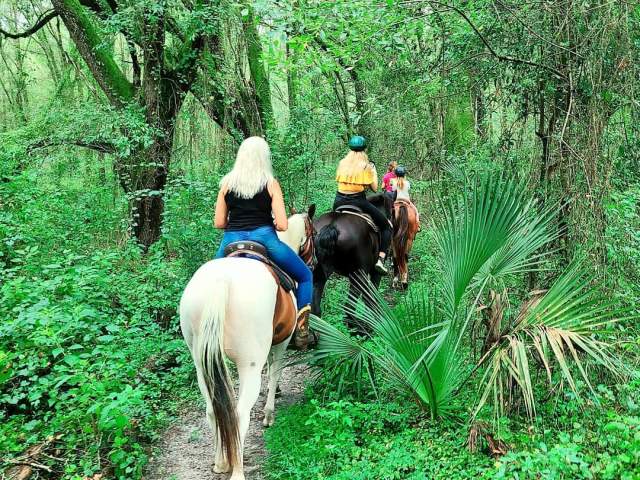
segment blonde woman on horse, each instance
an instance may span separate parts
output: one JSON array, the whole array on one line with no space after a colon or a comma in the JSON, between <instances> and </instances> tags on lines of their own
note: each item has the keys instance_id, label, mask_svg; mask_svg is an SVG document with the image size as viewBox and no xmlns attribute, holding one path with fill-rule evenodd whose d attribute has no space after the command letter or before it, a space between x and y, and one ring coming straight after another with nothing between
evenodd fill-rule
<instances>
[{"instance_id":1,"label":"blonde woman on horse","mask_svg":"<svg viewBox=\"0 0 640 480\"><path fill-rule=\"evenodd\" d=\"M367 199L365 192L369 189L376 193L378 189L378 176L375 166L369 159L365 151L366 147L366 139L361 136L353 136L349 141L350 152L339 162L336 174L337 188L333 209L346 205L353 205L360 208L363 212L371 216L380 231L380 241L379 256L374 268L380 273L386 274L387 270L384 264L385 258L391 241L392 231L386 216L371 203Z\"/></svg>"},{"instance_id":2,"label":"blonde woman on horse","mask_svg":"<svg viewBox=\"0 0 640 480\"><path fill-rule=\"evenodd\" d=\"M272 169L270 149L266 141L260 137L250 137L243 142L238 150L234 167L221 181L215 211L214 227L225 230L216 258L224 258L224 249L228 244L238 241L254 241L264 245L270 258L274 262L297 282L296 296L298 311L296 324L307 327L313 288L312 272L296 252L278 238L276 231L283 232L288 229L288 224L283 196L279 182L274 177ZM308 330L295 328L294 339L296 347L304 349L308 343Z\"/></svg>"},{"instance_id":3,"label":"blonde woman on horse","mask_svg":"<svg viewBox=\"0 0 640 480\"><path fill-rule=\"evenodd\" d=\"M261 138L253 137L244 141L239 149L234 167L223 179L216 207L215 226L226 229L217 258L207 262L195 272L183 291L179 308L182 334L194 361L199 388L205 400L207 419L215 435L214 473L233 472L229 480L245 480L243 465L245 453L244 445L251 417L251 412L260 394L263 367L267 364L268 389L264 410L263 426L272 426L275 416L275 396L284 363L285 351L296 329L308 333L308 323L296 325L296 300L280 286L269 266L260 260L242 255L222 257L225 245L236 240L242 243L251 240L262 244L274 260L300 283L297 294L299 315L306 319L311 293L311 273L297 253L311 263L313 256L312 220L316 207L312 205L307 212L286 217L280 186L273 176L268 144ZM227 359L235 365L238 377L237 400L231 374Z\"/></svg>"}]
</instances>

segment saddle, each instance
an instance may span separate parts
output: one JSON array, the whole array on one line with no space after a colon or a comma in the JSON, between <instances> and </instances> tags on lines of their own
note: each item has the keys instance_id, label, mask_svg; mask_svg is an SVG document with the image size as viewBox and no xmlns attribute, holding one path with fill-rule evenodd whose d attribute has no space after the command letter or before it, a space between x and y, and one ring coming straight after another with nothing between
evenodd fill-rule
<instances>
[{"instance_id":1,"label":"saddle","mask_svg":"<svg viewBox=\"0 0 640 480\"><path fill-rule=\"evenodd\" d=\"M352 215L357 216L361 218L367 222L370 227L375 231L373 232L379 233L379 229L373 220L371 216L363 212L363 211L360 207L353 205L342 205L335 209L335 213L343 213Z\"/></svg>"},{"instance_id":2,"label":"saddle","mask_svg":"<svg viewBox=\"0 0 640 480\"><path fill-rule=\"evenodd\" d=\"M277 285L276 302L274 312L272 345L276 345L281 343L291 336L296 326L296 308L292 291L296 285L293 279L277 265L269 259L266 248L261 243L250 241L239 241L231 243L225 247L224 252L225 257L237 257L254 259L263 263L273 277Z\"/></svg>"}]
</instances>

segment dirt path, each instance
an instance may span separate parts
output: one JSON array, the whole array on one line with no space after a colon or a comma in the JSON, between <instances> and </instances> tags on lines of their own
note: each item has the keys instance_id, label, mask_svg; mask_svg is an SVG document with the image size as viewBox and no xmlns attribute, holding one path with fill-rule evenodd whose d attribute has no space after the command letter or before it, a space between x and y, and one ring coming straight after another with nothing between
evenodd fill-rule
<instances>
[{"instance_id":1,"label":"dirt path","mask_svg":"<svg viewBox=\"0 0 640 480\"><path fill-rule=\"evenodd\" d=\"M159 445L158 454L151 458L144 480L225 480L229 475L214 474L212 470L214 453L213 444L213 437L204 414L204 408L186 411L174 426L165 431L164 438ZM264 479L261 469L265 453L262 422L263 416L262 410L266 399L266 377L263 373L261 394L252 411L249 430L245 445L245 473L247 480L260 480ZM304 390L304 382L308 375L308 368L303 365L285 367L280 384L282 393L276 400L276 423L278 418L278 412L283 406L293 404L302 397Z\"/></svg>"}]
</instances>

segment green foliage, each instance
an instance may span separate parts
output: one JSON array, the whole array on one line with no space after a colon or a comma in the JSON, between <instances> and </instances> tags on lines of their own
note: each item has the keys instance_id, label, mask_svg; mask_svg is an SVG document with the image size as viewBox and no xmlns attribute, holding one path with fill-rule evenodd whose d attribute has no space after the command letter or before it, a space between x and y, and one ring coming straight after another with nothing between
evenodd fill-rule
<instances>
[{"instance_id":1,"label":"green foliage","mask_svg":"<svg viewBox=\"0 0 640 480\"><path fill-rule=\"evenodd\" d=\"M41 268L36 283L21 276L6 282L0 292L0 312L5 320L0 328L0 355L2 362L0 385L0 404L3 417L0 444L3 451L15 454L51 435L62 435L58 445L67 459L64 478L112 470L115 478L139 478L146 456L140 442L153 437L153 430L163 423L165 408L162 404L164 397L189 370L189 362L182 363L185 355L182 343L152 320L166 313L165 298L176 298L175 284L165 283L171 272L166 269L160 274L155 265L125 275L122 266L130 260L117 254L80 255L69 252ZM151 285L159 286L156 279L165 284L158 301L149 295ZM167 377L163 375L175 369L175 373Z\"/></svg>"},{"instance_id":2,"label":"green foliage","mask_svg":"<svg viewBox=\"0 0 640 480\"><path fill-rule=\"evenodd\" d=\"M340 385L346 376L358 379L367 375L373 383L372 365L380 370L385 378L415 397L436 418L450 409L452 397L462 385L472 343L463 343L487 285L496 288L509 278L537 267L542 257L537 252L557 237L549 227L555 207L537 213L520 183L508 180L504 182L488 178L481 181L456 210L451 204L436 231L436 240L440 248L443 269L440 283L434 293L411 299L404 308L392 310L371 286L363 285L371 302L360 309L353 305L347 308L371 333L372 346L352 338L327 322L319 319L313 323L320 333L320 343L313 357L316 361L332 360L338 364L333 373ZM480 410L491 395L496 410L513 403L515 397L522 397L527 414L535 416L535 401L531 374L532 362L539 358L547 371L550 392L553 388L552 371L554 361L571 389L577 394L575 383L567 362L570 357L589 386L589 381L578 351L584 352L591 360L613 372L619 371L605 345L593 336L622 314L620 308L603 302L593 285L593 275L587 275L585 263L575 263L556 281L542 298L523 305L518 314L503 318L501 300L493 294L492 307L497 313L490 321L496 323L497 338L488 338L485 344L486 351L476 367L487 367L480 383L484 389L476 410Z\"/></svg>"},{"instance_id":3,"label":"green foliage","mask_svg":"<svg viewBox=\"0 0 640 480\"><path fill-rule=\"evenodd\" d=\"M638 309L640 298L640 271L638 267L640 263L640 226L638 212L638 206L640 202L640 185L634 185L622 191L612 193L612 197L606 205L606 214L607 222L606 233L607 257L609 264L611 279L613 286L613 293L617 299L634 309L637 317L640 313Z\"/></svg>"},{"instance_id":4,"label":"green foliage","mask_svg":"<svg viewBox=\"0 0 640 480\"><path fill-rule=\"evenodd\" d=\"M611 389L602 385L597 386L602 401L598 408L586 411L568 397L554 408L555 412L546 425L540 425L533 434L517 436L508 425L503 435L506 440L518 442L519 449L510 452L500 459L495 478L503 479L508 478L536 479L541 477L555 479L635 479L640 471L640 457L639 453L640 427L639 407L637 403L638 379L628 384Z\"/></svg>"},{"instance_id":5,"label":"green foliage","mask_svg":"<svg viewBox=\"0 0 640 480\"><path fill-rule=\"evenodd\" d=\"M188 180L184 178L178 178L170 183L165 194L167 210L166 220L160 247L158 261L161 261L162 247L166 248L168 256L179 256L187 272L195 272L200 265L213 258L221 237L221 232L213 229L213 208L215 204L217 182ZM182 220L172 222L172 216Z\"/></svg>"},{"instance_id":6,"label":"green foliage","mask_svg":"<svg viewBox=\"0 0 640 480\"><path fill-rule=\"evenodd\" d=\"M269 452L265 474L270 478L638 478L638 383L607 375L613 359L634 377L639 361L638 324L640 298L639 121L637 94L640 10L627 2L546 2L544 8L525 2L423 2L318 1L198 2L131 0L84 2L57 0L73 9L90 48L82 52L59 18L24 40L0 39L0 417L0 451L9 459L52 437L51 478L141 478L150 444L184 393L197 393L176 324L176 303L189 275L213 255L221 234L210 227L217 182L233 160L238 138L265 132L287 203L301 210L314 201L321 213L332 207L336 163L345 153L345 137L353 129L370 137L369 155L381 174L390 159L405 163L424 223L410 257L411 289L406 298L395 298L384 282L374 310L354 306L356 315L376 333L371 340L350 337L342 322L346 282L332 278L324 299L319 384L303 403L278 412L276 424L266 435ZM144 257L130 241L129 203L145 194L163 197L162 235ZM483 401L497 406L494 437L506 442L509 453L497 460L465 450L470 420ZM22 32L52 7L50 2L8 0L0 5L1 29ZM172 138L171 156L156 158L152 147ZM498 338L482 345L490 319L499 320ZM478 174L493 176L495 183L472 184ZM142 87L134 86L136 61L141 65ZM626 307L629 315L613 326L608 322ZM437 422L427 418L424 409L442 416ZM502 188L505 176L521 179ZM546 297L528 290L549 287ZM568 266L574 251L583 261ZM77 146L103 149L99 156ZM168 172L166 186L153 183ZM548 206L541 213L530 198Z\"/></svg>"},{"instance_id":7,"label":"green foliage","mask_svg":"<svg viewBox=\"0 0 640 480\"><path fill-rule=\"evenodd\" d=\"M273 130L268 137L270 142L274 170L281 184L288 205L293 206L300 211L306 210L311 200L317 201L320 197L319 192L328 188L327 179L332 179L334 174L334 161L327 165L322 163L322 145L330 144L338 140L338 136L330 130L322 133L317 131L317 120L310 112L298 109L291 113L290 121L285 127ZM323 212L330 208L327 201L322 201L318 206L318 211ZM332 153L337 163L339 153Z\"/></svg>"},{"instance_id":8,"label":"green foliage","mask_svg":"<svg viewBox=\"0 0 640 480\"><path fill-rule=\"evenodd\" d=\"M115 248L124 208L114 208L110 188L85 189L81 183L58 184L40 180L30 170L0 185L0 201L5 207L0 214L2 281L0 288L0 407L0 449L11 457L20 455L28 448L53 438L52 446L64 460L63 464L46 460L62 478L74 479L101 473L109 478L140 479L147 457L146 444L153 440L175 407L177 398L193 391L184 387L191 373L192 365L182 341L175 334L177 300L189 273L182 260L168 261L158 248L143 258L138 248L131 243ZM172 241L178 251L184 248L181 241L174 232ZM48 173L58 167L54 164L44 170ZM186 195L183 205L191 201Z\"/></svg>"},{"instance_id":9,"label":"green foliage","mask_svg":"<svg viewBox=\"0 0 640 480\"><path fill-rule=\"evenodd\" d=\"M341 400L320 404L317 400L280 410L275 425L265 432L265 440L270 453L267 462L268 479L285 479L298 478L343 480L350 479L410 479L447 478L456 479L475 478L483 473L492 463L488 457L470 455L464 447L466 433L459 423L445 421L438 424L426 423L417 408L404 398L391 402L365 404Z\"/></svg>"},{"instance_id":10,"label":"green foliage","mask_svg":"<svg viewBox=\"0 0 640 480\"><path fill-rule=\"evenodd\" d=\"M637 453L640 448L640 421L637 417L632 419L613 415L607 418L608 422L598 425L594 432L589 432L589 438L585 440L585 434L579 431L573 434L560 434L557 444L550 446L541 442L531 450L510 453L502 459L500 469L494 478L501 479L511 478L530 479L537 479L541 477L552 479L570 478L575 479L588 479L597 478L609 480L619 479L626 480L637 478L637 474L640 469L640 458Z\"/></svg>"}]
</instances>

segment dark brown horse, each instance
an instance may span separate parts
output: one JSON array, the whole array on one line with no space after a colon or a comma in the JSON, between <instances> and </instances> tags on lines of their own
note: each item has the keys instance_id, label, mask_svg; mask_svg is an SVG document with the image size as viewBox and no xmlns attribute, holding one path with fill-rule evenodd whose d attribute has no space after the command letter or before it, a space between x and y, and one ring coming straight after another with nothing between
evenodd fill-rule
<instances>
[{"instance_id":1,"label":"dark brown horse","mask_svg":"<svg viewBox=\"0 0 640 480\"><path fill-rule=\"evenodd\" d=\"M318 217L314 222L314 226L317 233L314 240L317 259L317 264L314 270L314 286L312 312L319 316L321 312L321 301L325 285L329 277L334 273L350 278L350 285L349 294L356 298L362 293L355 275L359 272L369 275L371 282L377 287L382 277L374 268L378 256L380 239L378 233L361 217L347 213L329 212ZM384 194L377 194L367 197L389 219L391 215L392 200Z\"/></svg>"},{"instance_id":2,"label":"dark brown horse","mask_svg":"<svg viewBox=\"0 0 640 480\"><path fill-rule=\"evenodd\" d=\"M419 218L417 210L411 202L403 200L395 201L393 209L393 227L392 250L394 262L394 272L393 287L401 286L405 290L408 285L408 257L410 252L416 235L419 229Z\"/></svg>"}]
</instances>

